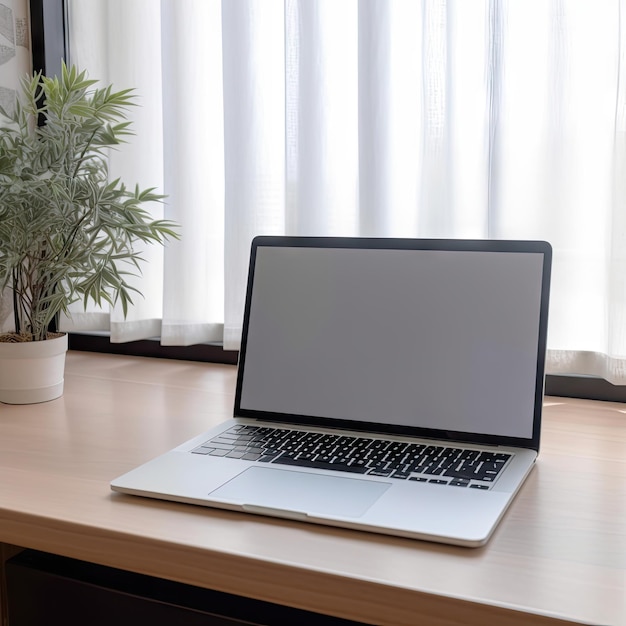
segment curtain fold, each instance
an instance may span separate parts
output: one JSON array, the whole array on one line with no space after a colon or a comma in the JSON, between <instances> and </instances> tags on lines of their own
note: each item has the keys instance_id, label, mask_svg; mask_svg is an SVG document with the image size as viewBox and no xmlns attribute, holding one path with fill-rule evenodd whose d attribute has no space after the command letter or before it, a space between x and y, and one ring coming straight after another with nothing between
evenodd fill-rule
<instances>
[{"instance_id":1,"label":"curtain fold","mask_svg":"<svg viewBox=\"0 0 626 626\"><path fill-rule=\"evenodd\" d=\"M623 0L589 3L582 0L529 0L517 3L489 0L483 3L415 0L185 0L70 0L71 59L98 79L137 88L142 105L133 114L137 136L111 159L111 170L130 183L159 187L168 198L152 211L181 223L182 240L145 252L149 259L136 285L144 294L124 321L119 310L74 312L67 327L110 329L114 342L155 335L171 346L222 340L227 349L238 348L250 241L255 234L336 235L547 239L555 249L548 346L548 372L600 375L615 383L626 383L626 146Z\"/></svg>"},{"instance_id":2,"label":"curtain fold","mask_svg":"<svg viewBox=\"0 0 626 626\"><path fill-rule=\"evenodd\" d=\"M171 0L161 2L161 57L163 118L162 123L165 204L168 218L180 224L180 240L168 243L164 253L163 276L163 320L160 336L162 345L191 345L206 342L221 342L223 335L224 281L224 126L221 20L220 3L203 0L187 0L182 3ZM190 55L202 60L201 69L189 60ZM184 55L180 51L181 42L185 42Z\"/></svg>"},{"instance_id":3,"label":"curtain fold","mask_svg":"<svg viewBox=\"0 0 626 626\"><path fill-rule=\"evenodd\" d=\"M285 34L291 54L288 60L285 76L288 129L286 157L287 195L285 230L288 234L318 235L323 236L356 234L358 219L358 128L357 1L349 0L339 3L329 0L310 2L286 0L287 25L292 26Z\"/></svg>"},{"instance_id":4,"label":"curtain fold","mask_svg":"<svg viewBox=\"0 0 626 626\"><path fill-rule=\"evenodd\" d=\"M222 2L225 192L224 204L225 224L224 234L225 270L224 347L229 350L239 348L250 242L254 234L279 234L284 231L285 181L284 68L284 15L282 3L248 0L244 2Z\"/></svg>"}]
</instances>

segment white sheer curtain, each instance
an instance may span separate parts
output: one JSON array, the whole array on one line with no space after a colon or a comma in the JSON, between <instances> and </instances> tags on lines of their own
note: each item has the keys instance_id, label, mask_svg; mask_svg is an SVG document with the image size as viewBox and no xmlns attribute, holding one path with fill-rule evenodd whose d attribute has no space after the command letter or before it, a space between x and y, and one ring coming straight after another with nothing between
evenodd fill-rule
<instances>
[{"instance_id":1,"label":"white sheer curtain","mask_svg":"<svg viewBox=\"0 0 626 626\"><path fill-rule=\"evenodd\" d=\"M290 234L548 239L555 249L549 335L549 372L600 375L612 381L626 383L626 135L624 53L621 33L626 33L621 0L487 0L483 2L421 0L71 0L70 9L71 61L118 88L137 87L141 106L134 111L136 138L112 157L112 171L131 184L159 187L169 198L154 211L181 223L182 241L146 251L149 261L138 284L144 294L125 321L117 310L73 314L74 328L109 328L114 342L158 335L166 345L223 340L226 348L238 347L250 239L257 234Z\"/></svg>"}]
</instances>

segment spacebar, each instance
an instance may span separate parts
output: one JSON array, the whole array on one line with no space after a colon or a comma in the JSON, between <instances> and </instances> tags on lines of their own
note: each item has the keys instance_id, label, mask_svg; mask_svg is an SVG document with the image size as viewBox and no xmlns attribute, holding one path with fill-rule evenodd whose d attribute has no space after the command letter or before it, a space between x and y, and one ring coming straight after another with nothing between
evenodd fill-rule
<instances>
[{"instance_id":1,"label":"spacebar","mask_svg":"<svg viewBox=\"0 0 626 626\"><path fill-rule=\"evenodd\" d=\"M369 468L363 467L356 467L340 463L321 462L312 460L296 459L288 457L280 457L272 461L273 464L281 464L293 466L327 470L342 471L363 474L367 472Z\"/></svg>"}]
</instances>

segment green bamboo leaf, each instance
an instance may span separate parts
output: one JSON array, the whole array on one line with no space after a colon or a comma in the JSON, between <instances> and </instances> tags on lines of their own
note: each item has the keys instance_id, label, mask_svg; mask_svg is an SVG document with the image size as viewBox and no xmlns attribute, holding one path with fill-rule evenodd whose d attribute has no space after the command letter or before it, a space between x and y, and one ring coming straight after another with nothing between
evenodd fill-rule
<instances>
[{"instance_id":1,"label":"green bamboo leaf","mask_svg":"<svg viewBox=\"0 0 626 626\"><path fill-rule=\"evenodd\" d=\"M106 148L118 146L132 134L130 121L126 118L129 107L136 106L136 94L132 88L115 92L111 86L94 88L97 82L75 67L63 64L60 78L37 74L24 78L14 114L9 116L0 108L0 114L12 123L0 128L0 290L12 289L18 301L19 327L44 337L47 324L76 301L82 301L85 307L91 301L99 305L120 302L125 316L132 305L132 294L141 294L127 282L140 272L145 261L134 245L163 245L167 240L179 237L177 225L169 220L154 220L146 205L166 199L153 188L141 189L136 184L129 188L121 179L109 180ZM34 121L42 114L46 123L39 127Z\"/></svg>"}]
</instances>

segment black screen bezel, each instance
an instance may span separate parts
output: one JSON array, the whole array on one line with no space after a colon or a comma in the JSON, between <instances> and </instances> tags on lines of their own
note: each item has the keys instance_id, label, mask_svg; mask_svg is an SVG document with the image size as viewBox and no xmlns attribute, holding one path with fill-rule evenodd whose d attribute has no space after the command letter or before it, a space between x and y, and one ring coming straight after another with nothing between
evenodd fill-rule
<instances>
[{"instance_id":1,"label":"black screen bezel","mask_svg":"<svg viewBox=\"0 0 626 626\"><path fill-rule=\"evenodd\" d=\"M434 239L331 237L258 236L252 240L243 322L235 395L234 416L294 425L316 426L336 429L369 432L384 435L395 435L434 439L453 442L477 443L534 449L539 452L542 408L543 404L550 281L552 258L552 247L546 241L505 240ZM376 249L505 252L541 254L543 258L540 313L538 339L532 436L528 438L510 437L414 427L391 425L361 421L334 419L313 416L253 410L241 407L242 386L245 369L248 326L257 252L260 247L284 247L335 248L365 248Z\"/></svg>"}]
</instances>

